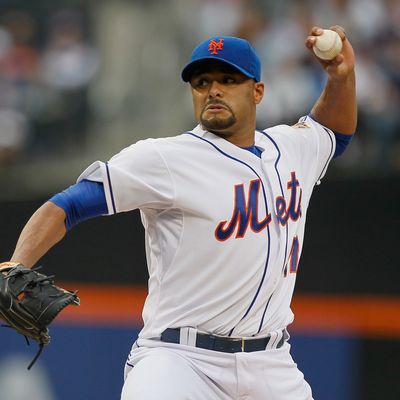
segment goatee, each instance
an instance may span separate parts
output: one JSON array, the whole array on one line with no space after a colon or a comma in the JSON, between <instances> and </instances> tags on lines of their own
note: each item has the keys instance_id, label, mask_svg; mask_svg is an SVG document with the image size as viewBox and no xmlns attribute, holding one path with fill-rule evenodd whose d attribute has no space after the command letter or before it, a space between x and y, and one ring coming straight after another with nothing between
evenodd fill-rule
<instances>
[{"instance_id":1,"label":"goatee","mask_svg":"<svg viewBox=\"0 0 400 400\"><path fill-rule=\"evenodd\" d=\"M202 115L201 114L200 120L201 124L206 130L210 131L217 130L215 131L226 129L230 127L236 123L236 119L234 115L232 115L226 118L222 118L214 117L210 119L204 119Z\"/></svg>"}]
</instances>

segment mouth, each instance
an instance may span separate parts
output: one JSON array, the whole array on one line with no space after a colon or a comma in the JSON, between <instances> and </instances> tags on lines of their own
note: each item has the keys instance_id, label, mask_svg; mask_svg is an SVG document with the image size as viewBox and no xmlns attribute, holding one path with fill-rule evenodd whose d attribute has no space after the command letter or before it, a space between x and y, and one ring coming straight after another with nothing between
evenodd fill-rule
<instances>
[{"instance_id":1,"label":"mouth","mask_svg":"<svg viewBox=\"0 0 400 400\"><path fill-rule=\"evenodd\" d=\"M213 113L217 113L228 109L227 107L221 104L217 103L218 104L209 104L209 105L205 107L204 111L210 112Z\"/></svg>"}]
</instances>

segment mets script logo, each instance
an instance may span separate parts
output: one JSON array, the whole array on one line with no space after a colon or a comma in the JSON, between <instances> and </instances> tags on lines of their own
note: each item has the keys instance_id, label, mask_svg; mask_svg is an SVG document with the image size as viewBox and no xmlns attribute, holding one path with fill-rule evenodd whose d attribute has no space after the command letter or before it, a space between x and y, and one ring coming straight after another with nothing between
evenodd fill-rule
<instances>
[{"instance_id":1,"label":"mets script logo","mask_svg":"<svg viewBox=\"0 0 400 400\"><path fill-rule=\"evenodd\" d=\"M235 185L234 190L234 204L232 216L229 222L226 220L219 222L215 230L215 236L218 241L224 241L230 238L236 231L235 238L243 238L249 226L252 231L256 233L260 232L270 224L272 219L271 213L268 213L264 218L260 220L258 206L261 184L260 178L250 182L247 198L246 197L243 184ZM280 225L286 226L288 220L297 221L301 216L301 202L302 190L299 186L299 182L294 171L291 174L291 180L287 182L287 187L290 191L290 199L288 204L283 196L278 196L275 201L276 216Z\"/></svg>"},{"instance_id":2,"label":"mets script logo","mask_svg":"<svg viewBox=\"0 0 400 400\"><path fill-rule=\"evenodd\" d=\"M218 54L218 50L219 51L223 50L223 40L221 37L217 43L215 40L211 39L209 44L208 49L209 50L211 54Z\"/></svg>"}]
</instances>

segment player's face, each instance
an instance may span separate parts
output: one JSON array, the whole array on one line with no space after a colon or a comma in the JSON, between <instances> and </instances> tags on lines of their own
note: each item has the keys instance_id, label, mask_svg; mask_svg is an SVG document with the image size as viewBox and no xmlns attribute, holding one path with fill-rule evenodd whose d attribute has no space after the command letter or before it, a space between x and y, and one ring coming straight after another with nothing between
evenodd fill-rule
<instances>
[{"instance_id":1,"label":"player's face","mask_svg":"<svg viewBox=\"0 0 400 400\"><path fill-rule=\"evenodd\" d=\"M248 136L253 140L255 125L256 106L261 100L263 96L264 85L260 82L258 83L242 74L233 68L225 64L219 63L211 63L194 72L190 82L192 91L195 117L200 122L204 129L225 137L226 139L235 138L232 142L241 145L236 139L240 136ZM252 141L249 145L253 145Z\"/></svg>"}]
</instances>

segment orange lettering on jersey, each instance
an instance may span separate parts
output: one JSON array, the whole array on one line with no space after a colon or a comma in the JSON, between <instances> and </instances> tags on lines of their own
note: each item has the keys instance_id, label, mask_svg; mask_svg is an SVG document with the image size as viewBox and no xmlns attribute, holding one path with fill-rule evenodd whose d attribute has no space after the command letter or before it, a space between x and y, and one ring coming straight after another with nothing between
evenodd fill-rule
<instances>
[{"instance_id":1,"label":"orange lettering on jersey","mask_svg":"<svg viewBox=\"0 0 400 400\"><path fill-rule=\"evenodd\" d=\"M297 221L301 217L302 213L301 207L302 191L300 184L296 176L296 174L293 170L291 173L291 180L287 182L287 187L290 191L290 199L288 205L284 197L280 196L276 197L276 215L279 222L282 226L286 225L289 219L293 221Z\"/></svg>"},{"instance_id":2,"label":"orange lettering on jersey","mask_svg":"<svg viewBox=\"0 0 400 400\"><path fill-rule=\"evenodd\" d=\"M260 232L266 228L272 221L271 213L268 213L264 219L259 220L259 197L261 185L261 180L257 179L250 182L247 199L245 193L244 184L235 185L234 192L234 201L233 212L230 220L224 220L219 222L215 230L215 236L218 241L224 241L228 239L235 233L235 238L243 238L245 235L249 226L252 231L256 233ZM288 203L284 196L277 196L275 200L276 202L276 215L278 223L282 226L286 226L289 220L296 222L302 215L302 189L294 171L291 174L291 178L287 183L287 188L290 192L290 197Z\"/></svg>"},{"instance_id":3,"label":"orange lettering on jersey","mask_svg":"<svg viewBox=\"0 0 400 400\"><path fill-rule=\"evenodd\" d=\"M219 51L223 50L223 40L221 37L217 43L215 40L211 39L209 44L208 49L209 50L211 54L218 54L218 50Z\"/></svg>"},{"instance_id":4,"label":"orange lettering on jersey","mask_svg":"<svg viewBox=\"0 0 400 400\"><path fill-rule=\"evenodd\" d=\"M230 238L235 231L236 233L235 238L243 238L249 225L252 230L257 233L266 228L271 223L271 212L261 221L259 221L258 211L258 201L261 183L260 179L257 179L250 182L247 201L246 198L243 184L235 185L234 198L234 204L233 213L230 221L225 220L220 222L215 229L215 236L218 241L224 241Z\"/></svg>"}]
</instances>

